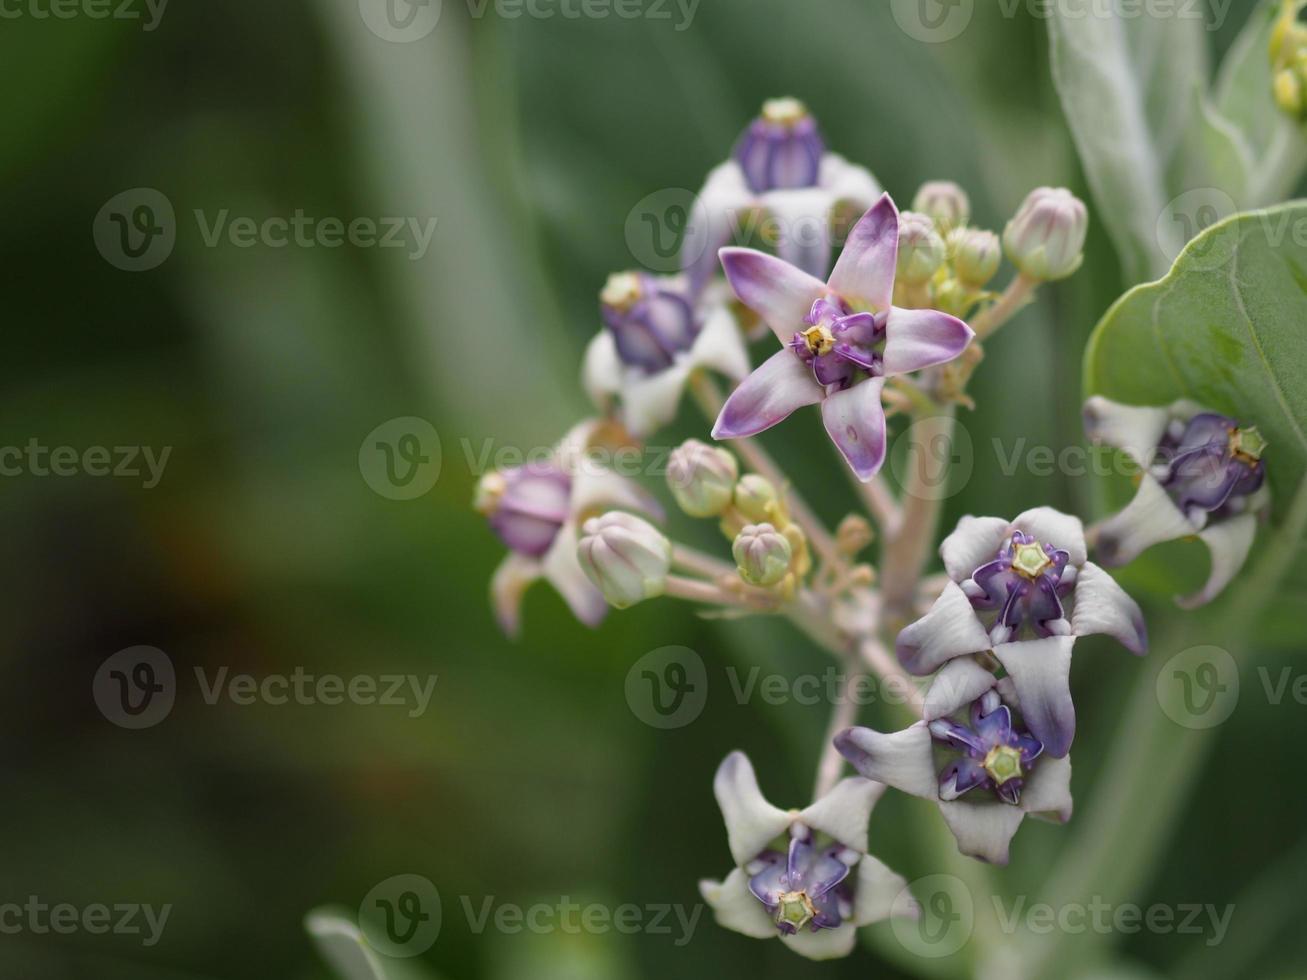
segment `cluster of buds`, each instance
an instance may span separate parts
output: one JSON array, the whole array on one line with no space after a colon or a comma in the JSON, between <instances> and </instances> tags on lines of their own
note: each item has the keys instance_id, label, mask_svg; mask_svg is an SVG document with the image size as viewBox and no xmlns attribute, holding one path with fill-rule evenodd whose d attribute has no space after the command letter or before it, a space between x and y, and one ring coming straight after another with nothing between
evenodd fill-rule
<instances>
[{"instance_id":1,"label":"cluster of buds","mask_svg":"<svg viewBox=\"0 0 1307 980\"><path fill-rule=\"evenodd\" d=\"M1301 11L1307 4L1307 0L1283 0L1281 12L1272 31L1269 48L1269 54L1273 76L1273 93L1277 104L1282 110L1300 121L1307 121L1307 28L1298 19Z\"/></svg>"}]
</instances>

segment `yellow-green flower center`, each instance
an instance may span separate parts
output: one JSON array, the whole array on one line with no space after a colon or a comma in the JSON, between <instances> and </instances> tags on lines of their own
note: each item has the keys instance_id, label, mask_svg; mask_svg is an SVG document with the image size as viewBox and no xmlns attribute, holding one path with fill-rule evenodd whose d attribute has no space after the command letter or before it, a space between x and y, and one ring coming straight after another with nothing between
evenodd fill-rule
<instances>
[{"instance_id":1,"label":"yellow-green flower center","mask_svg":"<svg viewBox=\"0 0 1307 980\"><path fill-rule=\"evenodd\" d=\"M1230 449L1235 456L1251 464L1261 460L1269 444L1256 427L1255 426L1245 429L1235 429L1231 431L1229 441Z\"/></svg>"},{"instance_id":2,"label":"yellow-green flower center","mask_svg":"<svg viewBox=\"0 0 1307 980\"><path fill-rule=\"evenodd\" d=\"M1022 777L1020 751L1010 746L996 746L989 751L984 760L983 766L995 783L1000 785L1012 779Z\"/></svg>"},{"instance_id":3,"label":"yellow-green flower center","mask_svg":"<svg viewBox=\"0 0 1307 980\"><path fill-rule=\"evenodd\" d=\"M638 274L629 272L610 275L600 295L601 302L605 305L623 312L629 310L640 300L642 291Z\"/></svg>"},{"instance_id":4,"label":"yellow-green flower center","mask_svg":"<svg viewBox=\"0 0 1307 980\"><path fill-rule=\"evenodd\" d=\"M763 105L762 116L767 122L792 127L807 118L808 112L806 105L801 101L792 97L767 100Z\"/></svg>"},{"instance_id":5,"label":"yellow-green flower center","mask_svg":"<svg viewBox=\"0 0 1307 980\"><path fill-rule=\"evenodd\" d=\"M830 352L834 347L835 339L828 327L824 324L817 324L801 333L808 350L813 356L822 356Z\"/></svg>"},{"instance_id":6,"label":"yellow-green flower center","mask_svg":"<svg viewBox=\"0 0 1307 980\"><path fill-rule=\"evenodd\" d=\"M786 923L798 930L815 918L816 910L811 900L807 895L805 891L781 893L778 898L778 907L776 915L778 923Z\"/></svg>"},{"instance_id":7,"label":"yellow-green flower center","mask_svg":"<svg viewBox=\"0 0 1307 980\"><path fill-rule=\"evenodd\" d=\"M1047 568L1051 565L1052 561L1046 553L1042 545L1036 542L1028 544L1020 544L1015 547L1012 563L1012 568L1020 574L1031 579L1035 579Z\"/></svg>"}]
</instances>

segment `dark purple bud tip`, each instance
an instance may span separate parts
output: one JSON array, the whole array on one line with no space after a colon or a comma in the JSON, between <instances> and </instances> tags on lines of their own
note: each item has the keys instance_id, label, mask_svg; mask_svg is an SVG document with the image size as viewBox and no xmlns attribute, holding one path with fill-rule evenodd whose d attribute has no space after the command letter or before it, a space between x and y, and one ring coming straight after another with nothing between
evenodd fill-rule
<instances>
[{"instance_id":1,"label":"dark purple bud tip","mask_svg":"<svg viewBox=\"0 0 1307 980\"><path fill-rule=\"evenodd\" d=\"M540 557L548 552L570 512L571 480L567 473L552 464L534 463L512 469L489 473L479 482L475 502L476 509L486 517L492 529L511 550L532 557Z\"/></svg>"},{"instance_id":2,"label":"dark purple bud tip","mask_svg":"<svg viewBox=\"0 0 1307 980\"><path fill-rule=\"evenodd\" d=\"M691 348L699 330L692 303L685 286L677 279L660 279L633 271L611 275L600 295L600 304L603 323L613 333L619 357L625 364L653 373L670 367L676 355Z\"/></svg>"},{"instance_id":3,"label":"dark purple bud tip","mask_svg":"<svg viewBox=\"0 0 1307 980\"><path fill-rule=\"evenodd\" d=\"M791 97L767 101L760 115L743 134L735 149L735 158L742 170L747 184L754 194L763 194L773 190L807 188L818 184L825 145L816 123L802 102Z\"/></svg>"},{"instance_id":4,"label":"dark purple bud tip","mask_svg":"<svg viewBox=\"0 0 1307 980\"><path fill-rule=\"evenodd\" d=\"M1178 425L1166 435L1158 451L1166 462L1160 481L1176 505L1188 515L1206 513L1218 517L1241 509L1243 500L1261 488L1265 477L1263 457L1269 445L1256 426L1241 427L1234 419L1213 413L1200 413L1185 423L1182 430Z\"/></svg>"}]
</instances>

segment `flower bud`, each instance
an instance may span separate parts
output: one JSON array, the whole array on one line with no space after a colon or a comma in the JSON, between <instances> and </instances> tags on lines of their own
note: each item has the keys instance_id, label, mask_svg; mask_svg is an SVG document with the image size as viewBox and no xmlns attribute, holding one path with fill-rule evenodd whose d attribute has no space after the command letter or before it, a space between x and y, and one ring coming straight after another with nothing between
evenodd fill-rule
<instances>
[{"instance_id":1,"label":"flower bud","mask_svg":"<svg viewBox=\"0 0 1307 980\"><path fill-rule=\"evenodd\" d=\"M765 101L761 114L743 134L735 150L735 158L751 191L757 195L772 191L813 187L818 183L825 146L816 122L803 103L796 99L787 97Z\"/></svg>"},{"instance_id":2,"label":"flower bud","mask_svg":"<svg viewBox=\"0 0 1307 980\"><path fill-rule=\"evenodd\" d=\"M1002 255L1002 247L998 236L992 232L978 229L962 229L955 232L950 240L953 252L954 270L959 281L974 289L982 288L997 274Z\"/></svg>"},{"instance_id":3,"label":"flower bud","mask_svg":"<svg viewBox=\"0 0 1307 980\"><path fill-rule=\"evenodd\" d=\"M970 201L965 191L955 183L947 181L928 182L921 187L913 201L912 210L928 216L938 228L941 235L945 235L954 230L965 226L970 221Z\"/></svg>"},{"instance_id":4,"label":"flower bud","mask_svg":"<svg viewBox=\"0 0 1307 980\"><path fill-rule=\"evenodd\" d=\"M578 548L578 558L587 577L602 593L609 604L620 610L664 593L671 562L672 547L670 541L648 522L631 514L613 511L585 522Z\"/></svg>"},{"instance_id":5,"label":"flower bud","mask_svg":"<svg viewBox=\"0 0 1307 980\"><path fill-rule=\"evenodd\" d=\"M673 364L678 354L689 349L695 340L699 328L683 281L673 277L656 277L636 272L624 272L610 276L600 294L600 307L603 323L612 333L619 357L623 364L651 373L662 371Z\"/></svg>"},{"instance_id":6,"label":"flower bud","mask_svg":"<svg viewBox=\"0 0 1307 980\"><path fill-rule=\"evenodd\" d=\"M770 481L755 474L748 474L739 480L734 492L734 505L744 517L757 523L774 520L779 497L776 489Z\"/></svg>"},{"instance_id":7,"label":"flower bud","mask_svg":"<svg viewBox=\"0 0 1307 980\"><path fill-rule=\"evenodd\" d=\"M741 577L750 584L765 587L777 584L788 574L792 551L790 542L769 523L745 526L735 540L732 549Z\"/></svg>"},{"instance_id":8,"label":"flower bud","mask_svg":"<svg viewBox=\"0 0 1307 980\"><path fill-rule=\"evenodd\" d=\"M704 518L721 515L732 501L738 476L738 467L734 456L726 450L693 439L686 442L670 454L667 472L667 481L670 491L683 511L691 517Z\"/></svg>"},{"instance_id":9,"label":"flower bud","mask_svg":"<svg viewBox=\"0 0 1307 980\"><path fill-rule=\"evenodd\" d=\"M937 232L933 221L930 217L916 212L906 211L900 214L897 274L899 280L910 286L919 286L927 283L946 260L946 248L943 240Z\"/></svg>"},{"instance_id":10,"label":"flower bud","mask_svg":"<svg viewBox=\"0 0 1307 980\"><path fill-rule=\"evenodd\" d=\"M856 514L849 514L841 521L836 531L836 543L841 554L848 556L856 555L871 544L874 539L874 532L872 527L866 519Z\"/></svg>"},{"instance_id":11,"label":"flower bud","mask_svg":"<svg viewBox=\"0 0 1307 980\"><path fill-rule=\"evenodd\" d=\"M1045 188L1033 190L1005 229L1003 240L1008 256L1023 274L1040 281L1053 281L1068 277L1078 269L1083 259L1083 251L1088 224L1088 214L1085 205L1066 188Z\"/></svg>"},{"instance_id":12,"label":"flower bud","mask_svg":"<svg viewBox=\"0 0 1307 980\"><path fill-rule=\"evenodd\" d=\"M477 484L473 507L487 518L492 529L511 550L535 558L543 557L552 546L557 534L570 516L572 481L564 471L551 463L535 463L515 468L487 473Z\"/></svg>"}]
</instances>

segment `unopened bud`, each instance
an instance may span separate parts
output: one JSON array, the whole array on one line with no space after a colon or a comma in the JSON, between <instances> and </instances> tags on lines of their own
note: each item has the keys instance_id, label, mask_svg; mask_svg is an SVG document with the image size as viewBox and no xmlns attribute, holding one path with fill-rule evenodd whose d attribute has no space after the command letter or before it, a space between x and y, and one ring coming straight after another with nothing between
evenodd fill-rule
<instances>
[{"instance_id":1,"label":"unopened bud","mask_svg":"<svg viewBox=\"0 0 1307 980\"><path fill-rule=\"evenodd\" d=\"M778 502L778 492L772 483L763 477L753 474L747 474L739 480L734 493L734 505L744 517L756 523L768 522L774 519Z\"/></svg>"},{"instance_id":2,"label":"unopened bud","mask_svg":"<svg viewBox=\"0 0 1307 980\"><path fill-rule=\"evenodd\" d=\"M1033 190L1016 215L1007 225L1003 239L1009 258L1026 276L1043 281L1053 281L1068 277L1078 269L1083 259L1083 251L1088 225L1088 214L1085 205L1066 188L1044 188Z\"/></svg>"},{"instance_id":3,"label":"unopened bud","mask_svg":"<svg viewBox=\"0 0 1307 980\"><path fill-rule=\"evenodd\" d=\"M965 191L955 183L947 181L933 181L925 184L920 188L913 201L912 210L928 216L938 228L941 235L946 235L955 229L963 227L970 221L970 201Z\"/></svg>"},{"instance_id":4,"label":"unopened bud","mask_svg":"<svg viewBox=\"0 0 1307 980\"><path fill-rule=\"evenodd\" d=\"M910 286L919 286L927 283L946 260L946 248L944 242L936 230L933 220L926 215L909 211L900 214L897 273L898 279Z\"/></svg>"},{"instance_id":5,"label":"unopened bud","mask_svg":"<svg viewBox=\"0 0 1307 980\"><path fill-rule=\"evenodd\" d=\"M792 552L790 541L771 524L763 523L745 527L735 539L732 550L741 577L750 584L764 587L778 584L788 573Z\"/></svg>"},{"instance_id":6,"label":"unopened bud","mask_svg":"<svg viewBox=\"0 0 1307 980\"><path fill-rule=\"evenodd\" d=\"M954 233L950 240L953 252L955 275L963 284L974 289L983 288L997 273L1002 258L1002 247L998 236L992 232L978 229L963 229Z\"/></svg>"},{"instance_id":7,"label":"unopened bud","mask_svg":"<svg viewBox=\"0 0 1307 980\"><path fill-rule=\"evenodd\" d=\"M683 511L691 517L704 518L721 515L731 503L738 478L738 466L734 456L726 450L693 439L685 442L669 455L667 481L670 491Z\"/></svg>"},{"instance_id":8,"label":"unopened bud","mask_svg":"<svg viewBox=\"0 0 1307 980\"><path fill-rule=\"evenodd\" d=\"M672 551L671 542L647 521L623 512L610 512L585 522L578 548L578 558L585 573L592 583L599 588L610 605L622 609L663 594L670 569Z\"/></svg>"}]
</instances>

